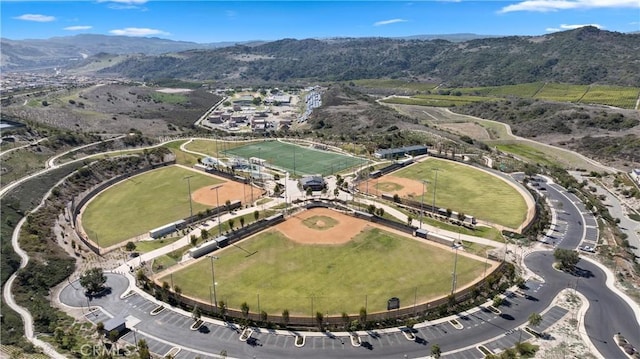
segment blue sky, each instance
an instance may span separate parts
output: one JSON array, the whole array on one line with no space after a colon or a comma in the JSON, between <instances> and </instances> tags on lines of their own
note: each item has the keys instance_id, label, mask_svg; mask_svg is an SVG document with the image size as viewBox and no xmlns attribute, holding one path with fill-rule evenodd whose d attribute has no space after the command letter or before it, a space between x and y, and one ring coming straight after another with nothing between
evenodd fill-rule
<instances>
[{"instance_id":1,"label":"blue sky","mask_svg":"<svg viewBox=\"0 0 640 359\"><path fill-rule=\"evenodd\" d=\"M187 1L107 0L85 1L22 1L2 0L0 4L1 22L1 36L10 39L41 39L85 33L111 35L148 36L201 43L227 41L268 40L291 38L361 37L365 36L392 37L428 34L474 33L488 35L539 35L592 24L606 30L622 32L640 31L640 0L560 0L482 1L449 0L433 1Z\"/></svg>"}]
</instances>

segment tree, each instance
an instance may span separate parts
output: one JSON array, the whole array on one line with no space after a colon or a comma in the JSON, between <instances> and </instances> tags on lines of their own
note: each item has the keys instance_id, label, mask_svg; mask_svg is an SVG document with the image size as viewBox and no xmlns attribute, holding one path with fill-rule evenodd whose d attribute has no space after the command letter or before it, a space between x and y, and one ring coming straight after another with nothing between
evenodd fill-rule
<instances>
[{"instance_id":1,"label":"tree","mask_svg":"<svg viewBox=\"0 0 640 359\"><path fill-rule=\"evenodd\" d=\"M333 192L334 196L334 197L338 197L339 193L339 189L337 188L335 188Z\"/></svg>"},{"instance_id":2,"label":"tree","mask_svg":"<svg viewBox=\"0 0 640 359\"><path fill-rule=\"evenodd\" d=\"M230 218L228 221L231 231L232 230L234 229L234 225L235 221L234 218Z\"/></svg>"},{"instance_id":3,"label":"tree","mask_svg":"<svg viewBox=\"0 0 640 359\"><path fill-rule=\"evenodd\" d=\"M136 248L136 246L134 242L130 241L126 243L125 249L130 252L135 250Z\"/></svg>"},{"instance_id":4,"label":"tree","mask_svg":"<svg viewBox=\"0 0 640 359\"><path fill-rule=\"evenodd\" d=\"M96 331L99 335L103 335L104 327L104 323L101 321L96 324Z\"/></svg>"},{"instance_id":5,"label":"tree","mask_svg":"<svg viewBox=\"0 0 640 359\"><path fill-rule=\"evenodd\" d=\"M313 192L311 188L312 187L307 187L306 192L305 191L306 196L311 196Z\"/></svg>"},{"instance_id":6,"label":"tree","mask_svg":"<svg viewBox=\"0 0 640 359\"><path fill-rule=\"evenodd\" d=\"M192 234L190 237L190 242L191 246L195 247L197 243L198 239L195 235Z\"/></svg>"},{"instance_id":7,"label":"tree","mask_svg":"<svg viewBox=\"0 0 640 359\"><path fill-rule=\"evenodd\" d=\"M224 300L220 300L219 302L218 300L218 308L219 312L223 319L224 320L225 320L227 308L226 303Z\"/></svg>"},{"instance_id":8,"label":"tree","mask_svg":"<svg viewBox=\"0 0 640 359\"><path fill-rule=\"evenodd\" d=\"M359 319L361 323L362 324L364 324L366 322L367 318L367 311L365 307L361 307L359 314Z\"/></svg>"},{"instance_id":9,"label":"tree","mask_svg":"<svg viewBox=\"0 0 640 359\"><path fill-rule=\"evenodd\" d=\"M435 359L440 358L441 354L441 349L439 345L437 344L433 344L431 350L431 354Z\"/></svg>"},{"instance_id":10,"label":"tree","mask_svg":"<svg viewBox=\"0 0 640 359\"><path fill-rule=\"evenodd\" d=\"M243 216L239 218L239 220L242 228L243 226L244 228L245 221L245 217Z\"/></svg>"},{"instance_id":11,"label":"tree","mask_svg":"<svg viewBox=\"0 0 640 359\"><path fill-rule=\"evenodd\" d=\"M350 322L350 318L348 314L346 312L342 312L342 319L345 326L345 330L348 330Z\"/></svg>"},{"instance_id":12,"label":"tree","mask_svg":"<svg viewBox=\"0 0 640 359\"><path fill-rule=\"evenodd\" d=\"M457 217L458 219L461 223L464 222L465 218L466 215L462 212L458 212Z\"/></svg>"},{"instance_id":13,"label":"tree","mask_svg":"<svg viewBox=\"0 0 640 359\"><path fill-rule=\"evenodd\" d=\"M258 221L259 217L260 214L258 210L257 210L253 212L255 222L256 221Z\"/></svg>"},{"instance_id":14,"label":"tree","mask_svg":"<svg viewBox=\"0 0 640 359\"><path fill-rule=\"evenodd\" d=\"M207 241L208 237L209 239L210 234L208 230L203 228L202 230L201 228L201 236L204 241Z\"/></svg>"},{"instance_id":15,"label":"tree","mask_svg":"<svg viewBox=\"0 0 640 359\"><path fill-rule=\"evenodd\" d=\"M260 314L261 321L266 322L267 322L268 318L268 313L266 311L262 310Z\"/></svg>"},{"instance_id":16,"label":"tree","mask_svg":"<svg viewBox=\"0 0 640 359\"><path fill-rule=\"evenodd\" d=\"M80 278L80 283L82 287L84 287L89 295L99 292L104 289L104 285L107 279L103 272L102 268L97 267L86 270Z\"/></svg>"},{"instance_id":17,"label":"tree","mask_svg":"<svg viewBox=\"0 0 640 359\"><path fill-rule=\"evenodd\" d=\"M497 308L498 307L503 304L503 298L501 296L497 295L495 296L494 296L492 305Z\"/></svg>"},{"instance_id":18,"label":"tree","mask_svg":"<svg viewBox=\"0 0 640 359\"><path fill-rule=\"evenodd\" d=\"M289 322L290 318L290 315L288 309L284 309L282 313L282 319L285 326L287 326Z\"/></svg>"},{"instance_id":19,"label":"tree","mask_svg":"<svg viewBox=\"0 0 640 359\"><path fill-rule=\"evenodd\" d=\"M230 210L230 206L231 202L230 200L226 200L225 203L226 210L228 211Z\"/></svg>"},{"instance_id":20,"label":"tree","mask_svg":"<svg viewBox=\"0 0 640 359\"><path fill-rule=\"evenodd\" d=\"M249 312L250 308L246 301L241 304L241 311L244 318L247 319Z\"/></svg>"},{"instance_id":21,"label":"tree","mask_svg":"<svg viewBox=\"0 0 640 359\"><path fill-rule=\"evenodd\" d=\"M376 213L379 217L383 217L385 212L384 209L385 208L379 207L381 208L377 208Z\"/></svg>"},{"instance_id":22,"label":"tree","mask_svg":"<svg viewBox=\"0 0 640 359\"><path fill-rule=\"evenodd\" d=\"M324 316L322 312L318 311L317 313L316 311L316 324L317 324L319 329L322 330L323 328L323 324Z\"/></svg>"},{"instance_id":23,"label":"tree","mask_svg":"<svg viewBox=\"0 0 640 359\"><path fill-rule=\"evenodd\" d=\"M196 305L193 310L192 313L192 317L196 323L198 321L202 318L201 317L202 314L200 308Z\"/></svg>"},{"instance_id":24,"label":"tree","mask_svg":"<svg viewBox=\"0 0 640 359\"><path fill-rule=\"evenodd\" d=\"M530 325L535 328L536 327L542 322L542 316L538 313L533 313L529 316L528 320L529 324Z\"/></svg>"},{"instance_id":25,"label":"tree","mask_svg":"<svg viewBox=\"0 0 640 359\"><path fill-rule=\"evenodd\" d=\"M148 345L145 339L140 339L137 344L138 350L138 354L140 358L141 359L151 359L151 355L149 350Z\"/></svg>"},{"instance_id":26,"label":"tree","mask_svg":"<svg viewBox=\"0 0 640 359\"><path fill-rule=\"evenodd\" d=\"M182 289L178 285L174 285L174 291L176 295L180 296L182 293Z\"/></svg>"},{"instance_id":27,"label":"tree","mask_svg":"<svg viewBox=\"0 0 640 359\"><path fill-rule=\"evenodd\" d=\"M452 214L452 210L448 208L446 210L446 217L449 218L450 218Z\"/></svg>"},{"instance_id":28,"label":"tree","mask_svg":"<svg viewBox=\"0 0 640 359\"><path fill-rule=\"evenodd\" d=\"M576 265L580 260L578 252L573 250L558 248L554 252L554 257L558 262L561 270L573 271Z\"/></svg>"}]
</instances>

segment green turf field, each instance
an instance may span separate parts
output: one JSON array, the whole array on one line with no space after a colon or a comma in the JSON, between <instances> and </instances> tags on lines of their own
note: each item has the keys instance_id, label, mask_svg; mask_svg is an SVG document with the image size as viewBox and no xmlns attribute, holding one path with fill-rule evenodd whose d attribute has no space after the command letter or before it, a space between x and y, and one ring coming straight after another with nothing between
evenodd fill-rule
<instances>
[{"instance_id":1,"label":"green turf field","mask_svg":"<svg viewBox=\"0 0 640 359\"><path fill-rule=\"evenodd\" d=\"M432 205L434 186L436 194L436 207L444 208L474 216L480 220L484 220L512 228L517 228L526 219L527 207L525 201L518 191L504 181L481 170L454 162L431 158L426 161L417 163L393 173L393 175L417 180L429 180L425 192L425 202ZM432 168L438 168L437 183L435 183L435 172Z\"/></svg>"},{"instance_id":2,"label":"green turf field","mask_svg":"<svg viewBox=\"0 0 640 359\"><path fill-rule=\"evenodd\" d=\"M413 305L416 297L418 302L449 294L451 290L455 251L433 246L421 241L397 235L375 228L371 228L362 232L353 240L343 245L302 245L291 241L275 230L266 231L238 244L245 250L255 254L248 256L246 252L233 246L228 247L217 253L218 259L214 261L217 301L224 300L230 308L239 308L243 302L247 302L252 312L258 312L258 299L261 309L272 315L280 315L285 308L293 315L315 315L317 311L339 316L342 312L357 313L367 303L368 313L386 310L387 299L395 296L399 298L403 307ZM211 259L205 258L187 267L162 278L160 282L173 280L174 285L179 285L184 294L198 298L209 303L211 299ZM460 288L483 273L486 263L457 255L457 287Z\"/></svg>"},{"instance_id":3,"label":"green turf field","mask_svg":"<svg viewBox=\"0 0 640 359\"><path fill-rule=\"evenodd\" d=\"M211 139L212 140L204 139L196 139L187 144L185 147L189 150L205 154L215 157L218 156L225 151L234 148L243 146L248 143L244 141L227 141Z\"/></svg>"},{"instance_id":4,"label":"green turf field","mask_svg":"<svg viewBox=\"0 0 640 359\"><path fill-rule=\"evenodd\" d=\"M244 146L229 149L224 153L247 159L253 157L258 157L265 160L275 166L283 169L289 172L293 175L310 175L314 174L329 175L366 163L367 161L363 159L325 151L318 150L300 146L294 144L275 141L264 141L251 143Z\"/></svg>"},{"instance_id":5,"label":"green turf field","mask_svg":"<svg viewBox=\"0 0 640 359\"><path fill-rule=\"evenodd\" d=\"M193 176L189 180L192 193L203 186L209 186L222 182L210 176L176 166L171 166L148 172L121 182L104 191L93 199L86 208L82 216L83 228L92 240L98 240L100 247L107 247L124 241L132 237L146 233L150 230L178 220L188 216L190 212L187 181L184 177ZM207 208L203 205L192 202L194 214Z\"/></svg>"}]
</instances>

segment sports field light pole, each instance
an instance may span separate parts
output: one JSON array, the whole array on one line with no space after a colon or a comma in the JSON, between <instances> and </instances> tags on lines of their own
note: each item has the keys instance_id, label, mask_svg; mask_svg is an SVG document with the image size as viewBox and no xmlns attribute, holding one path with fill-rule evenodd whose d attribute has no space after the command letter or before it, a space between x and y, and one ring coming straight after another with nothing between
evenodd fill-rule
<instances>
[{"instance_id":1,"label":"sports field light pole","mask_svg":"<svg viewBox=\"0 0 640 359\"><path fill-rule=\"evenodd\" d=\"M216 191L216 206L217 210L218 224L219 236L223 235L222 234L221 226L220 211L219 201L218 190L222 185L218 185L210 189Z\"/></svg>"},{"instance_id":2,"label":"sports field light pole","mask_svg":"<svg viewBox=\"0 0 640 359\"><path fill-rule=\"evenodd\" d=\"M421 210L420 217L420 229L422 229L423 217L424 209L423 211L424 203L424 199L426 183L428 183L428 181L426 180L422 180L423 186L423 190L422 194L420 212Z\"/></svg>"},{"instance_id":3,"label":"sports field light pole","mask_svg":"<svg viewBox=\"0 0 640 359\"><path fill-rule=\"evenodd\" d=\"M433 201L432 210L434 214L437 213L436 206L436 196L437 182L437 178L439 169L437 168L433 168L433 169L435 172L434 188L433 197Z\"/></svg>"},{"instance_id":4,"label":"sports field light pole","mask_svg":"<svg viewBox=\"0 0 640 359\"><path fill-rule=\"evenodd\" d=\"M210 260L211 264L212 282L213 289L214 305L217 312L218 307L216 293L216 285L215 278L214 265L213 261L218 259L218 257L217 256L209 255L211 256L206 256L211 259Z\"/></svg>"},{"instance_id":5,"label":"sports field light pole","mask_svg":"<svg viewBox=\"0 0 640 359\"><path fill-rule=\"evenodd\" d=\"M192 175L191 176L187 176L182 179L187 179L188 189L188 193L190 212L190 217L189 221L191 221L193 220L193 216L192 201L190 187L190 178L195 176Z\"/></svg>"},{"instance_id":6,"label":"sports field light pole","mask_svg":"<svg viewBox=\"0 0 640 359\"><path fill-rule=\"evenodd\" d=\"M456 279L457 273L456 274L457 268L457 259L458 245L454 243L453 249L454 248L455 249L454 264L453 272L452 277L452 288L451 292L452 296L455 292L456 286L457 277Z\"/></svg>"}]
</instances>

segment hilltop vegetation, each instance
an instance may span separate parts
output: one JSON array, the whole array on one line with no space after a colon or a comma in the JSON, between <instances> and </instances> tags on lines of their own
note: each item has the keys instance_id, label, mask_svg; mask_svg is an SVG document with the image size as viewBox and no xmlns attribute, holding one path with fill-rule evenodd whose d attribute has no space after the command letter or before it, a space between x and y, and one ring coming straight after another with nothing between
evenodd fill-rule
<instances>
[{"instance_id":1,"label":"hilltop vegetation","mask_svg":"<svg viewBox=\"0 0 640 359\"><path fill-rule=\"evenodd\" d=\"M518 36L479 39L456 43L440 40L427 41L372 38L320 40L308 39L303 40L285 39L256 46L240 45L212 50L193 50L171 55L132 57L99 72L106 74L115 74L135 79L148 80L163 78L173 78L197 80L213 80L227 84L252 84L299 81L343 81L382 78L402 78L434 83L443 83L449 87L492 86L539 82L586 84L598 83L612 85L632 86L640 83L640 34L624 34L585 27L579 29L536 37Z\"/></svg>"}]
</instances>

